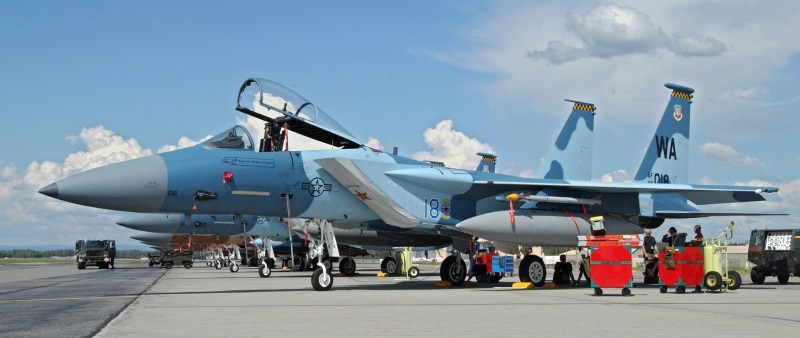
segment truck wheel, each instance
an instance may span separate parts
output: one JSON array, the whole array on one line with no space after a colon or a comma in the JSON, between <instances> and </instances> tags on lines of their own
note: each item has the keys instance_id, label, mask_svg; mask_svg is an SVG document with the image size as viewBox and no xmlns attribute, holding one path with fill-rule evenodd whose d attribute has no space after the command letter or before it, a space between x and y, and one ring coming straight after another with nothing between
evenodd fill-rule
<instances>
[{"instance_id":1,"label":"truck wheel","mask_svg":"<svg viewBox=\"0 0 800 338\"><path fill-rule=\"evenodd\" d=\"M778 282L781 284L787 284L789 279L789 274L783 274L778 276Z\"/></svg>"},{"instance_id":2,"label":"truck wheel","mask_svg":"<svg viewBox=\"0 0 800 338\"><path fill-rule=\"evenodd\" d=\"M714 271L709 271L704 277L703 281L706 287L710 290L715 291L720 289L722 285L722 276L718 272Z\"/></svg>"},{"instance_id":3,"label":"truck wheel","mask_svg":"<svg viewBox=\"0 0 800 338\"><path fill-rule=\"evenodd\" d=\"M85 267L85 263L81 262L82 263L78 263L78 269L81 270L85 269L86 265Z\"/></svg>"},{"instance_id":4,"label":"truck wheel","mask_svg":"<svg viewBox=\"0 0 800 338\"><path fill-rule=\"evenodd\" d=\"M164 268L167 269L171 269L173 267L173 263L172 262L168 262L164 264Z\"/></svg>"},{"instance_id":5,"label":"truck wheel","mask_svg":"<svg viewBox=\"0 0 800 338\"><path fill-rule=\"evenodd\" d=\"M728 274L728 278L729 280L728 285L728 289L731 290L735 290L739 288L741 286L742 282L742 278L740 274L738 272L734 271L729 271Z\"/></svg>"},{"instance_id":6,"label":"truck wheel","mask_svg":"<svg viewBox=\"0 0 800 338\"><path fill-rule=\"evenodd\" d=\"M184 268L186 269L190 269L192 268L192 264L191 262L188 262L184 263Z\"/></svg>"},{"instance_id":7,"label":"truck wheel","mask_svg":"<svg viewBox=\"0 0 800 338\"><path fill-rule=\"evenodd\" d=\"M765 279L766 276L761 271L758 267L754 267L751 269L750 276L751 280L753 284L760 284L764 283Z\"/></svg>"},{"instance_id":8,"label":"truck wheel","mask_svg":"<svg viewBox=\"0 0 800 338\"><path fill-rule=\"evenodd\" d=\"M396 260L392 257L387 257L382 260L381 267L381 272L386 273L392 275L396 272L397 264Z\"/></svg>"}]
</instances>

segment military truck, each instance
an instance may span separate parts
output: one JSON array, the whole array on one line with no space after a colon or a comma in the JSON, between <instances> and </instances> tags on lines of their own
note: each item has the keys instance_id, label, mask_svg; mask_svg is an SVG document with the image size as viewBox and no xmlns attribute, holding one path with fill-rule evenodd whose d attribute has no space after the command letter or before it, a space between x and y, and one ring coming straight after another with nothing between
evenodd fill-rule
<instances>
[{"instance_id":1,"label":"military truck","mask_svg":"<svg viewBox=\"0 0 800 338\"><path fill-rule=\"evenodd\" d=\"M78 240L75 245L76 253L76 260L78 269L85 269L86 266L97 266L101 269L106 269L110 267L114 268L114 262L116 254L115 240Z\"/></svg>"},{"instance_id":2,"label":"military truck","mask_svg":"<svg viewBox=\"0 0 800 338\"><path fill-rule=\"evenodd\" d=\"M788 283L789 275L800 276L800 229L783 229L779 230L753 230L751 233L748 250L748 261L755 265L751 270L751 279L754 284L762 284L767 276L774 276L778 278L778 282L782 284Z\"/></svg>"}]
</instances>

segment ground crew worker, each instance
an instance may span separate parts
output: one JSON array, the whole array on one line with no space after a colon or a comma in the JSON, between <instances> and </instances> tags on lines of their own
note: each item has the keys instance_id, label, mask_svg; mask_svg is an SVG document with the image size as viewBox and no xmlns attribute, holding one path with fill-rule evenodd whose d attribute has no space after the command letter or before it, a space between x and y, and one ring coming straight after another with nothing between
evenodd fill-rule
<instances>
[{"instance_id":1,"label":"ground crew worker","mask_svg":"<svg viewBox=\"0 0 800 338\"><path fill-rule=\"evenodd\" d=\"M697 246L701 246L703 241L703 235L701 231L701 224L700 226L699 224L694 226L695 237L691 240L691 245Z\"/></svg>"}]
</instances>

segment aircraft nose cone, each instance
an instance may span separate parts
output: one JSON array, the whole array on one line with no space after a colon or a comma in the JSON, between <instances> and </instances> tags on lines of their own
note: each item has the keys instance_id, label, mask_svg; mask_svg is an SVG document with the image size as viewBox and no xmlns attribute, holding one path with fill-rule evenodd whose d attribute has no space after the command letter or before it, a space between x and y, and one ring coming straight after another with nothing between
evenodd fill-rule
<instances>
[{"instance_id":1,"label":"aircraft nose cone","mask_svg":"<svg viewBox=\"0 0 800 338\"><path fill-rule=\"evenodd\" d=\"M38 192L44 195L54 198L58 198L58 186L56 183L52 183L39 190Z\"/></svg>"},{"instance_id":2,"label":"aircraft nose cone","mask_svg":"<svg viewBox=\"0 0 800 338\"><path fill-rule=\"evenodd\" d=\"M157 155L113 164L83 172L67 177L45 187L40 190L42 194L68 202L99 208L124 211L141 212L159 212L166 198L168 180L167 169L163 159Z\"/></svg>"},{"instance_id":3,"label":"aircraft nose cone","mask_svg":"<svg viewBox=\"0 0 800 338\"><path fill-rule=\"evenodd\" d=\"M140 215L131 215L123 218L116 222L119 225L128 228L141 231L153 233L166 233L170 234L178 232L181 221L181 215L143 214L142 214Z\"/></svg>"}]
</instances>

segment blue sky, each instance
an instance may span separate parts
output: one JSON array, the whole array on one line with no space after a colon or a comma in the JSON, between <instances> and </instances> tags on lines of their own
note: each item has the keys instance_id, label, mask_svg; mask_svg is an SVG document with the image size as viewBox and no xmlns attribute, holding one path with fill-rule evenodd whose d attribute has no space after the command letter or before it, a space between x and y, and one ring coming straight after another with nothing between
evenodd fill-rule
<instances>
[{"instance_id":1,"label":"blue sky","mask_svg":"<svg viewBox=\"0 0 800 338\"><path fill-rule=\"evenodd\" d=\"M0 125L0 245L69 244L82 237L113 236L124 243L131 232L113 224L125 214L63 204L35 193L39 188L65 175L104 164L185 146L245 119L233 109L239 85L249 77L264 77L282 83L316 103L357 137L413 157L442 160L450 166L473 167L474 151L491 150L499 155L498 171L532 176L571 108L565 97L597 104L593 176L597 179L626 180L634 173L669 95L664 82L673 82L696 88L693 110L690 182L714 184L765 184L782 187L764 203L734 207L797 214L800 199L799 142L800 56L800 5L790 1L767 3L701 1L668 3L524 1L300 2L186 2L148 3L31 1L0 3L0 76L0 113L6 122ZM756 227L795 227L800 217L735 218L742 234ZM711 230L726 224L728 219L701 219ZM687 230L692 222L675 222Z\"/></svg>"}]
</instances>

